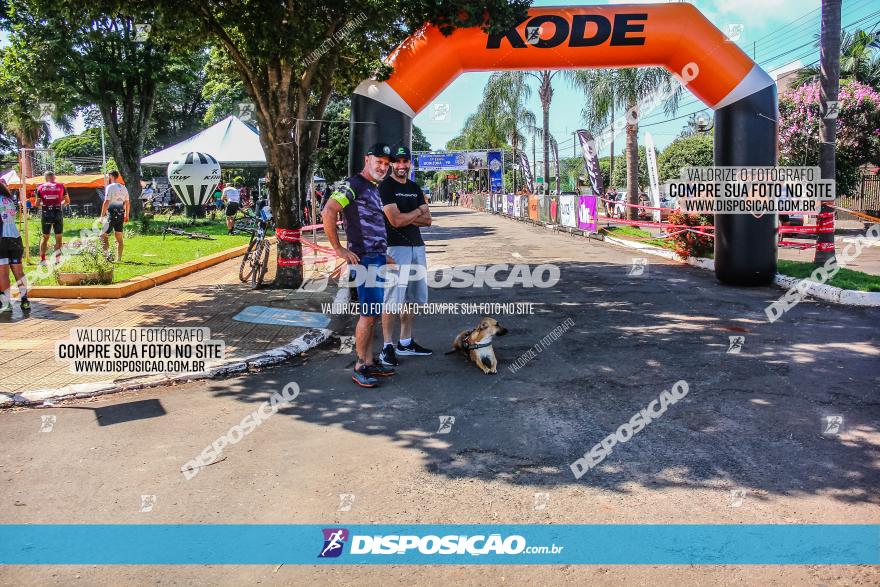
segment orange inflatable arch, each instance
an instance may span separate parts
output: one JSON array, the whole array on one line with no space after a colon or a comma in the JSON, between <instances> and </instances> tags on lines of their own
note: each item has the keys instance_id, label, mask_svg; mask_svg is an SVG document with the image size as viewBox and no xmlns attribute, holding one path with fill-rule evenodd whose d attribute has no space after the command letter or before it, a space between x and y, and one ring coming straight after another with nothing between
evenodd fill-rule
<instances>
[{"instance_id":1,"label":"orange inflatable arch","mask_svg":"<svg viewBox=\"0 0 880 587\"><path fill-rule=\"evenodd\" d=\"M470 71L604 68L662 66L679 76L689 90L715 112L715 165L776 165L777 101L775 81L690 4L674 3L531 8L526 19L502 34L488 34L477 28L456 29L449 37L428 23L394 50L386 62L395 69L387 81L365 80L356 88L352 98L350 172L357 173L363 164L363 155L373 142L411 145L411 120L460 74ZM776 272L776 219L770 216L716 215L715 273L725 283L749 285L770 283Z\"/></svg>"}]
</instances>

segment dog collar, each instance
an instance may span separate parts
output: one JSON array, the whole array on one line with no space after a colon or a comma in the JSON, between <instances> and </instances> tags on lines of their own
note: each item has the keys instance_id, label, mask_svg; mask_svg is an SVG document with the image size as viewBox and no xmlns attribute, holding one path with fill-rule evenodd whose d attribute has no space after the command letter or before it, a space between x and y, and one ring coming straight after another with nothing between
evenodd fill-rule
<instances>
[{"instance_id":1,"label":"dog collar","mask_svg":"<svg viewBox=\"0 0 880 587\"><path fill-rule=\"evenodd\" d=\"M468 336L474 331L470 331L467 336L464 337L463 344L464 350L468 350L484 348L492 345L491 339L489 342L474 344L476 345L471 345L467 340Z\"/></svg>"}]
</instances>

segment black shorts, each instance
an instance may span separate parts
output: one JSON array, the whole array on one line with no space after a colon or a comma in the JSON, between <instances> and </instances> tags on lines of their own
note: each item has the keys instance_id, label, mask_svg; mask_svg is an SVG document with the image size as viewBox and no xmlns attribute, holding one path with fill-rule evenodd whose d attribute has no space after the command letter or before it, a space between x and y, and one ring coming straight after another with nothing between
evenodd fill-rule
<instances>
[{"instance_id":1,"label":"black shorts","mask_svg":"<svg viewBox=\"0 0 880 587\"><path fill-rule=\"evenodd\" d=\"M235 216L235 214L239 211L240 207L240 202L229 202L226 207L226 216L229 217Z\"/></svg>"},{"instance_id":2,"label":"black shorts","mask_svg":"<svg viewBox=\"0 0 880 587\"><path fill-rule=\"evenodd\" d=\"M22 263L22 259L24 252L23 242L21 237L4 237L0 239L0 260L6 259L10 265L19 265Z\"/></svg>"},{"instance_id":3,"label":"black shorts","mask_svg":"<svg viewBox=\"0 0 880 587\"><path fill-rule=\"evenodd\" d=\"M108 208L108 222L104 226L102 232L106 234L110 232L111 230L118 233L122 233L124 230L124 219L125 213L123 208Z\"/></svg>"},{"instance_id":4,"label":"black shorts","mask_svg":"<svg viewBox=\"0 0 880 587\"><path fill-rule=\"evenodd\" d=\"M60 208L42 208L41 219L42 235L48 235L54 230L55 236L61 236L63 232L63 216Z\"/></svg>"}]
</instances>

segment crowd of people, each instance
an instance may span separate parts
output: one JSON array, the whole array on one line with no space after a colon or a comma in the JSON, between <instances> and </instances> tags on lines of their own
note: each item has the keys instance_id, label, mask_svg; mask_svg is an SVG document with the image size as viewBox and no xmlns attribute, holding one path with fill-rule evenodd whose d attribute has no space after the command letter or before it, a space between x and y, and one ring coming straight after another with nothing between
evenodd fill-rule
<instances>
[{"instance_id":1,"label":"crowd of people","mask_svg":"<svg viewBox=\"0 0 880 587\"><path fill-rule=\"evenodd\" d=\"M393 148L383 143L376 143L366 153L363 170L349 178L329 195L322 213L323 227L330 243L337 255L350 265L351 279L355 281L360 314L355 333L356 360L351 379L358 385L369 388L378 386L378 378L393 376L399 363L398 356L430 356L432 351L416 343L413 336L414 314L406 309L413 304L426 304L428 298L425 245L419 229L432 224L431 212L420 186L408 178L412 164L410 150L404 146ZM377 322L381 318L383 345L378 358L373 357L373 341ZM347 241L345 248L341 245L336 222L342 215ZM381 274L395 270L396 284L387 288ZM399 335L395 344L395 326L399 319Z\"/></svg>"},{"instance_id":2,"label":"crowd of people","mask_svg":"<svg viewBox=\"0 0 880 587\"><path fill-rule=\"evenodd\" d=\"M18 219L22 207L5 182L0 179L0 313L9 313L12 308L12 298L10 270L19 291L19 303L22 311L27 312L32 308L28 296L28 283L22 264L25 253L22 236L18 226ZM41 237L39 246L40 264L47 265L46 255L50 236L54 235L54 249L51 263L56 266L62 262L61 254L63 246L64 218L63 207L70 205L70 196L64 184L57 182L55 174L49 170L44 176L44 182L36 188L33 209L39 213ZM124 224L129 221L130 203L128 190L120 181L119 171L111 171L108 177L110 182L105 188L100 216L103 220L100 236L104 251L110 260L121 261L123 252ZM109 249L109 232L114 232L116 243L115 259Z\"/></svg>"}]
</instances>

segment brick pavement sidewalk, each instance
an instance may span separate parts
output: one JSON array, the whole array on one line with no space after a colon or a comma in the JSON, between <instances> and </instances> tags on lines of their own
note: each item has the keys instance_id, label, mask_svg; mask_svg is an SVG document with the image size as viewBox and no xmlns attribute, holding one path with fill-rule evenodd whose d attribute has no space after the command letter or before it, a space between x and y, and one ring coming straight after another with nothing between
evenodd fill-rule
<instances>
[{"instance_id":1,"label":"brick pavement sidewalk","mask_svg":"<svg viewBox=\"0 0 880 587\"><path fill-rule=\"evenodd\" d=\"M210 328L212 338L225 340L227 358L240 358L286 344L306 331L306 327L258 324L233 320L234 316L249 306L263 306L321 312L321 303L331 302L337 290L331 283L324 292L314 293L286 290L263 289L255 291L238 280L239 257L126 298L109 300L32 299L32 311L28 317L22 316L16 300L12 317L0 318L0 363L3 367L0 379L0 394L9 395L18 392L66 386L70 384L99 382L114 379L112 374L70 374L67 363L55 361L55 341L68 338L72 327L199 326ZM270 269L266 282L273 278L274 269ZM274 256L270 261L270 268L275 268Z\"/></svg>"}]
</instances>

